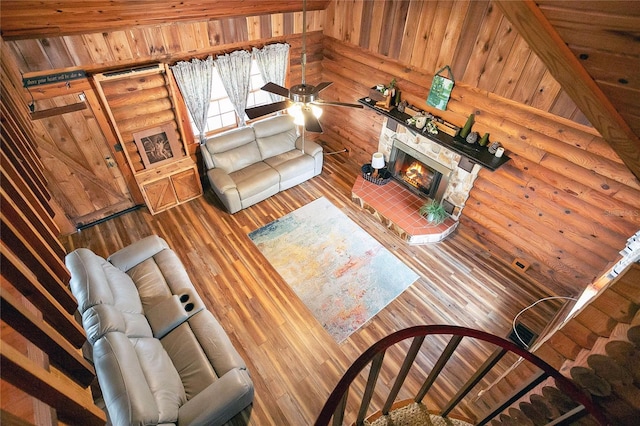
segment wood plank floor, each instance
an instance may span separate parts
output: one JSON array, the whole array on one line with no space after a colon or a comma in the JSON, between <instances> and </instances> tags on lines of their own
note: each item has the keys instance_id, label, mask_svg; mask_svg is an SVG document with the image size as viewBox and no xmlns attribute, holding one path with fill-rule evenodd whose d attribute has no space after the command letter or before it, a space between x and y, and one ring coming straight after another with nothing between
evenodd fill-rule
<instances>
[{"instance_id":1,"label":"wood plank floor","mask_svg":"<svg viewBox=\"0 0 640 426\"><path fill-rule=\"evenodd\" d=\"M246 361L255 384L256 395L253 407L234 419L234 424L275 425L303 425L312 424L332 389L353 360L372 344L393 331L420 324L444 324L459 325L487 331L503 337L509 333L513 317L522 309L541 298L549 296L548 291L522 277L469 241L463 226L441 244L410 247L351 201L351 187L361 167L341 154L325 157L325 166L321 175L234 215L227 214L210 190L205 187L205 196L154 216L145 209L129 213L63 238L67 251L84 246L105 257L116 250L150 234L159 234L178 253L204 301L219 320ZM336 343L250 241L248 233L322 196L328 199L419 274L420 278L406 291L363 327L340 345ZM444 405L477 366L483 363L492 349L465 340L426 401L434 407ZM422 373L427 372L440 354L446 338L428 338L401 397L408 398L419 388ZM539 334L560 307L559 301L540 304L522 316L522 322ZM374 401L381 402L380 392L391 386L400 362L400 354L392 351L385 357L391 366L383 371ZM473 397L497 377L498 371L475 389L458 414L471 418L487 408L475 402ZM349 400L347 420L353 420L357 402ZM515 360L505 360L504 370Z\"/></svg>"}]
</instances>

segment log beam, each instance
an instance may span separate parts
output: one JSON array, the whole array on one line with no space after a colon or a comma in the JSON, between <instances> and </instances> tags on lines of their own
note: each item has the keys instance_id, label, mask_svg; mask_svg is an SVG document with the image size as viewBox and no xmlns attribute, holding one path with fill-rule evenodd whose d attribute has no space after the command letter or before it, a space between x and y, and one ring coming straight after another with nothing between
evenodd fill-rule
<instances>
[{"instance_id":1,"label":"log beam","mask_svg":"<svg viewBox=\"0 0 640 426\"><path fill-rule=\"evenodd\" d=\"M634 134L629 125L611 103L593 79L578 61L540 10L534 1L529 0L516 2L503 0L495 2L503 13L529 45L545 64L550 72L589 120L616 152L635 176L640 180L640 138Z\"/></svg>"}]
</instances>

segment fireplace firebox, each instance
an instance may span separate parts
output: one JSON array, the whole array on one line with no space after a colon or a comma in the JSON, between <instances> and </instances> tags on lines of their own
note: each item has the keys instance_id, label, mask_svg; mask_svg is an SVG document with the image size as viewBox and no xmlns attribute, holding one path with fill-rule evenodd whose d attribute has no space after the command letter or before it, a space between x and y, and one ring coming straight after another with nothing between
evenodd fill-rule
<instances>
[{"instance_id":1,"label":"fireplace firebox","mask_svg":"<svg viewBox=\"0 0 640 426\"><path fill-rule=\"evenodd\" d=\"M452 170L435 160L421 153L397 139L394 139L390 155L388 169L391 173L393 178L418 195L426 198L430 198L441 202L450 177L451 171Z\"/></svg>"}]
</instances>

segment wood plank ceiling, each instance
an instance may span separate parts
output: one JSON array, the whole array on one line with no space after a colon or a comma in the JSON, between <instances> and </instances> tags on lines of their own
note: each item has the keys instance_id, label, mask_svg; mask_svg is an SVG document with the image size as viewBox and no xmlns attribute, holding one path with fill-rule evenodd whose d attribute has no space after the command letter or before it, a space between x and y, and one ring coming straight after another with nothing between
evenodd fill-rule
<instances>
[{"instance_id":1,"label":"wood plank ceiling","mask_svg":"<svg viewBox=\"0 0 640 426\"><path fill-rule=\"evenodd\" d=\"M503 1L496 2L517 29L594 126L612 146L636 177L640 177L640 45L640 1L576 1L540 0L523 2ZM59 1L4 0L2 4L1 36L7 40L26 39L105 31L136 26L164 24L172 22L231 17L300 11L302 1L254 0L239 1L229 0L176 1L155 2L118 0L85 2ZM307 0L307 9L312 10L325 9L331 0Z\"/></svg>"},{"instance_id":2,"label":"wood plank ceiling","mask_svg":"<svg viewBox=\"0 0 640 426\"><path fill-rule=\"evenodd\" d=\"M540 58L593 125L610 144L636 177L640 180L640 74L638 70L640 57L640 1L588 1L562 2L550 0L520 2L508 1L496 2L505 15Z\"/></svg>"}]
</instances>

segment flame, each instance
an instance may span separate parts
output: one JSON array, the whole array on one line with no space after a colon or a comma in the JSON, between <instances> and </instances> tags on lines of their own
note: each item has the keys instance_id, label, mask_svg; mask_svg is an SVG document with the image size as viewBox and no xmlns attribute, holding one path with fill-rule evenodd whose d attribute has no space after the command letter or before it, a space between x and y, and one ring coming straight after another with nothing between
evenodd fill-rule
<instances>
[{"instance_id":1,"label":"flame","mask_svg":"<svg viewBox=\"0 0 640 426\"><path fill-rule=\"evenodd\" d=\"M404 178L410 183L415 186L428 188L430 185L433 177L433 173L426 167L422 163L415 161L409 165L404 174Z\"/></svg>"}]
</instances>

